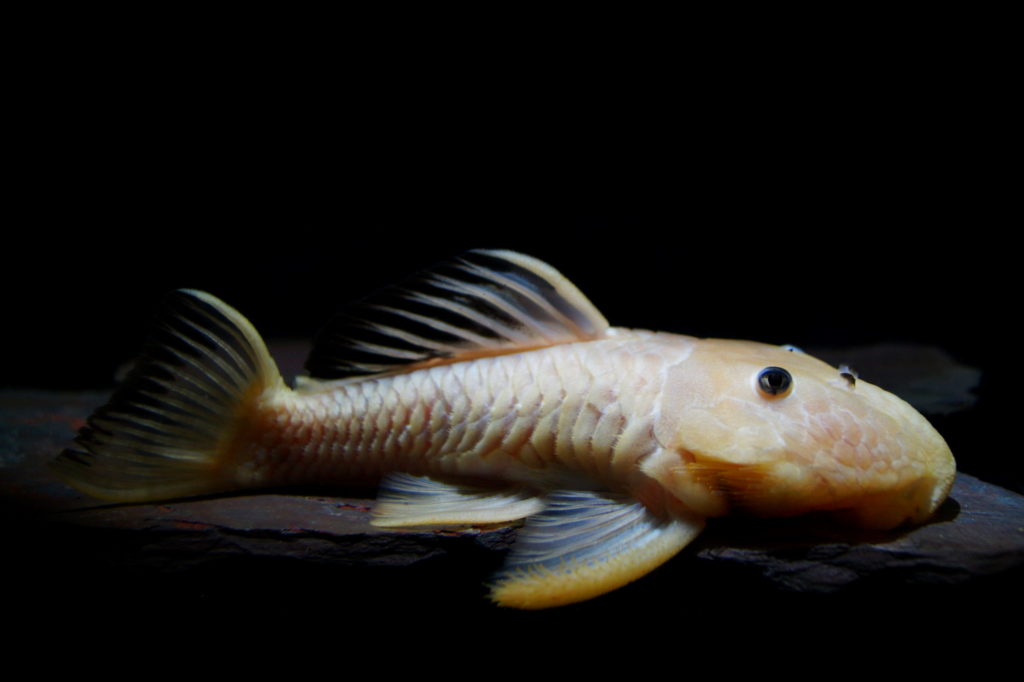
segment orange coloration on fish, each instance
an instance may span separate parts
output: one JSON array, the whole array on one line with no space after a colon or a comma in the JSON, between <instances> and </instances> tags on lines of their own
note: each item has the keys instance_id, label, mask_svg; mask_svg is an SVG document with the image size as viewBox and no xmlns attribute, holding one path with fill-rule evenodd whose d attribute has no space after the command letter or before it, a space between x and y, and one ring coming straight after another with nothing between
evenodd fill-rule
<instances>
[{"instance_id":1,"label":"orange coloration on fish","mask_svg":"<svg viewBox=\"0 0 1024 682\"><path fill-rule=\"evenodd\" d=\"M324 330L295 389L287 388L256 331L242 315L209 294L184 290L170 296L153 338L133 373L54 464L57 473L86 493L114 501L140 501L267 486L381 481L374 523L388 528L526 522L491 595L499 604L521 608L544 608L595 597L638 578L670 559L701 532L706 518L735 513L777 517L825 511L859 527L884 529L927 520L947 496L955 475L955 463L947 445L925 418L896 396L792 348L610 327L598 310L558 271L533 258L508 251L475 251L365 301Z\"/></svg>"}]
</instances>

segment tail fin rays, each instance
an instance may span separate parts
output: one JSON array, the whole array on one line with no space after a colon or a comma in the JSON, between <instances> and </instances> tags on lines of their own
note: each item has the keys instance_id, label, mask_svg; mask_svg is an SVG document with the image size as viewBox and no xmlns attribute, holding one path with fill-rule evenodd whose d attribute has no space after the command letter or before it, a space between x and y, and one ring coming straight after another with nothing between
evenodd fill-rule
<instances>
[{"instance_id":1,"label":"tail fin rays","mask_svg":"<svg viewBox=\"0 0 1024 682\"><path fill-rule=\"evenodd\" d=\"M133 370L107 403L88 419L75 441L77 447L65 450L51 465L55 473L72 486L95 497L120 502L144 501L220 491L234 487L224 468L232 459L234 443L259 397L285 385L265 345L252 325L239 313L211 295L193 290L180 290L169 295L156 320L152 335Z\"/></svg>"}]
</instances>

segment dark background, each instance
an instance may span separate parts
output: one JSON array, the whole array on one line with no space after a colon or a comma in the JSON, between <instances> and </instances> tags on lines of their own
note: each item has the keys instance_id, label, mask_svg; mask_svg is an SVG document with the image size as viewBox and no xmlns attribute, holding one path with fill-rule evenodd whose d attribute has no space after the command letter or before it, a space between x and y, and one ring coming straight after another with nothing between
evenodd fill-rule
<instances>
[{"instance_id":1,"label":"dark background","mask_svg":"<svg viewBox=\"0 0 1024 682\"><path fill-rule=\"evenodd\" d=\"M548 149L558 138L551 133L525 150L508 141L481 141L479 149L449 148L434 139L371 139L356 129L350 144L318 148L317 129L284 150L254 139L256 123L214 119L167 130L109 123L45 141L42 154L29 160L16 185L15 203L21 210L8 219L5 255L5 384L91 388L109 383L113 368L136 349L146 321L162 295L177 286L207 289L239 309L268 337L311 337L338 306L467 248L512 248L544 258L576 282L614 325L814 346L901 340L940 345L967 363L991 368L1013 364L1006 336L1017 311L1016 256L1009 232L1007 183L987 149L953 152L929 132L893 130L886 121L830 139L818 128L800 129L807 139L782 143L777 129L764 141L737 126L718 147L696 129L698 157L665 140L647 139L635 149Z\"/></svg>"},{"instance_id":2,"label":"dark background","mask_svg":"<svg viewBox=\"0 0 1024 682\"><path fill-rule=\"evenodd\" d=\"M678 27L649 40L656 23L594 31L571 22L495 40L489 30L420 33L417 21L339 22L329 36L311 36L309 26L250 30L243 18L187 21L187 30L162 32L163 20L122 31L100 20L85 31L68 15L36 25L11 68L2 278L4 314L0 384L7 389L111 389L117 369L139 349L149 316L164 293L178 287L204 288L237 308L268 338L309 339L339 305L467 248L512 248L544 258L574 281L615 325L815 347L902 341L939 346L983 373L976 408L938 421L964 471L1020 491L1018 419L1019 223L1019 117L1012 108L1006 42L957 16L942 31L930 26L934 16L869 21L862 31L839 37L829 21L815 29L736 33L735 23ZM813 631L787 598L714 612L715 637L782 622ZM884 620L885 594L841 632ZM672 615L690 639L703 634L704 613ZM646 634L649 614L632 613L618 601L629 625ZM249 576L257 624L262 576ZM277 584L274 617L293 608ZM902 641L902 626L889 621L886 643ZM808 611L816 623L829 606L815 601ZM944 604L929 607L938 623Z\"/></svg>"},{"instance_id":3,"label":"dark background","mask_svg":"<svg viewBox=\"0 0 1024 682\"><path fill-rule=\"evenodd\" d=\"M1004 341L1017 309L1017 185L1007 166L1019 144L1005 66L1005 43L982 31L940 32L948 17L895 17L862 33L785 31L788 40L741 40L715 22L701 41L694 26L671 41L645 21L598 33L599 16L568 34L533 28L534 44L518 44L502 33L421 34L414 14L381 23L350 15L333 39L306 40L290 21L270 33L251 30L268 18L210 16L175 33L180 16L121 32L97 13L23 26L32 49L11 71L2 280L5 294L4 385L90 388L110 384L113 369L138 347L145 322L162 293L177 287L205 288L241 310L267 337L311 337L336 306L467 248L514 248L548 260L575 281L613 324L811 346L902 340L939 345L963 361L992 371L1014 364Z\"/></svg>"},{"instance_id":4,"label":"dark background","mask_svg":"<svg viewBox=\"0 0 1024 682\"><path fill-rule=\"evenodd\" d=\"M1012 326L1019 309L1018 260L1012 238L1014 193L1003 165L1001 93L965 80L975 99L951 103L936 91L906 91L895 81L861 86L857 97L836 88L794 81L771 93L751 79L751 94L725 105L685 106L679 101L637 101L633 116L618 120L586 99L569 105L467 113L435 91L431 102L396 100L370 105L340 91L322 99L306 88L271 99L255 80L246 87L202 81L197 85L132 79L132 71L85 86L69 75L70 93L60 108L38 111L17 169L4 251L5 325L2 374L4 386L67 389L111 387L116 370L138 350L152 311L167 291L183 286L208 290L243 312L267 338L311 339L338 306L469 248L513 248L548 260L577 284L614 325L817 347L900 341L936 345L983 372L982 415L966 426L973 458L987 460L978 472L1019 489L1020 458L1010 458L996 436L1011 424L1016 377Z\"/></svg>"},{"instance_id":5,"label":"dark background","mask_svg":"<svg viewBox=\"0 0 1024 682\"><path fill-rule=\"evenodd\" d=\"M878 25L869 43L844 33L764 43L650 42L627 30L620 41L539 31L535 49L463 35L459 46L414 37L403 21L388 36L380 24L321 43L284 30L278 42L239 29L229 35L194 25L180 41L173 31L118 32L92 24L94 34L74 29L71 16L51 24L12 78L2 278L5 294L4 385L91 388L109 384L114 368L137 348L145 322L162 293L177 287L205 288L240 309L266 336L310 338L336 306L467 248L513 248L544 258L570 276L614 324L812 346L903 340L940 345L963 361L999 375L1013 365L1009 330L1018 309L1018 186L1008 167L1019 142L1005 73L1004 42L965 31L955 40L922 29L912 36Z\"/></svg>"}]
</instances>

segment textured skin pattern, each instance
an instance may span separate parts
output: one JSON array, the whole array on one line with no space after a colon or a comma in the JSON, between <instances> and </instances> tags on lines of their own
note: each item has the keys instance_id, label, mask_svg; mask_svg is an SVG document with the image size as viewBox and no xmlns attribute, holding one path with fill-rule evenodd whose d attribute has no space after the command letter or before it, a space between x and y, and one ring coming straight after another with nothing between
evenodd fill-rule
<instances>
[{"instance_id":1,"label":"textured skin pattern","mask_svg":"<svg viewBox=\"0 0 1024 682\"><path fill-rule=\"evenodd\" d=\"M786 516L819 510L838 511L857 525L879 529L927 519L946 495L955 474L955 463L944 441L925 419L900 399L864 381L849 382L838 370L810 356L760 343L707 339L613 328L605 338L418 369L402 374L268 393L240 442L235 483L239 486L371 481L391 471L489 478L547 488L597 486L630 494L656 513L717 516L737 511L765 516ZM759 393L755 377L767 366L786 366L793 376L792 388L780 396Z\"/></svg>"},{"instance_id":2,"label":"textured skin pattern","mask_svg":"<svg viewBox=\"0 0 1024 682\"><path fill-rule=\"evenodd\" d=\"M708 339L699 341L687 363L670 372L658 439L676 458L647 463L648 470L695 510L710 516L738 511L765 516L793 515L816 510L844 511L855 524L875 528L891 527L905 521L921 522L928 517L947 494L955 474L955 463L946 443L925 418L899 398L864 381L849 381L836 369L808 355L754 342ZM792 375L792 386L783 396L765 396L756 389L758 370L770 366L784 366Z\"/></svg>"},{"instance_id":3,"label":"textured skin pattern","mask_svg":"<svg viewBox=\"0 0 1024 682\"><path fill-rule=\"evenodd\" d=\"M262 408L253 432L257 438L241 461L241 484L370 479L398 469L414 473L455 474L554 485L577 472L617 489L636 472L638 460L658 449L654 434L666 368L686 358L690 350L689 338L641 332L622 332L598 341L562 345L526 352L437 366L397 375L273 395Z\"/></svg>"}]
</instances>

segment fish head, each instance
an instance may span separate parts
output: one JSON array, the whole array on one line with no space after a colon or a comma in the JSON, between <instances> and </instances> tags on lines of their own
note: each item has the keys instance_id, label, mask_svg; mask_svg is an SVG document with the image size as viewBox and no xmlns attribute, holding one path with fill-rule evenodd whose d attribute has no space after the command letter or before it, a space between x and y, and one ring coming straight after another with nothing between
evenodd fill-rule
<instances>
[{"instance_id":1,"label":"fish head","mask_svg":"<svg viewBox=\"0 0 1024 682\"><path fill-rule=\"evenodd\" d=\"M645 470L683 506L710 517L736 512L765 516L787 516L820 511L833 513L845 522L867 529L885 529L927 521L947 496L955 476L955 460L946 442L923 416L897 396L793 348L743 341L705 339L697 341L688 357L668 370L656 436L663 450L645 464Z\"/></svg>"}]
</instances>

